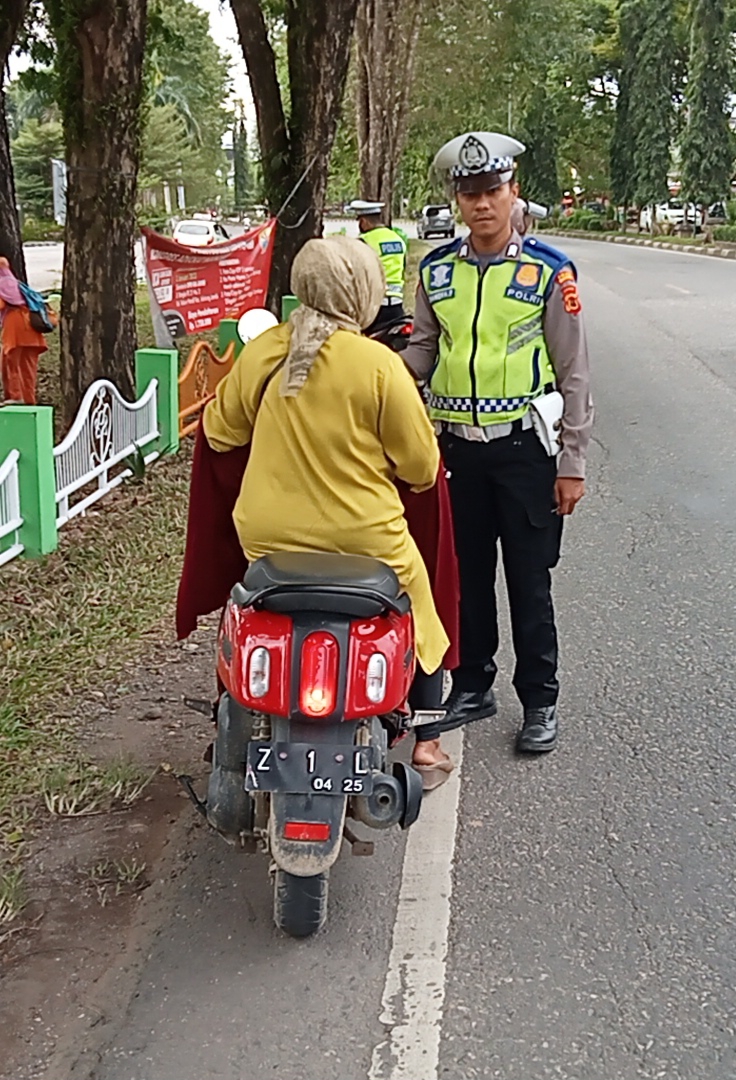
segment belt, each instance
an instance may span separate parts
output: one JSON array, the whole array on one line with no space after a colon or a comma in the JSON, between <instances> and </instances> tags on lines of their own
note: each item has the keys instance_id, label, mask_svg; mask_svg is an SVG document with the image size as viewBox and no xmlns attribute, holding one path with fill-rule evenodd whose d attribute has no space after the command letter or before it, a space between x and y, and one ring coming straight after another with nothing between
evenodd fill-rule
<instances>
[{"instance_id":1,"label":"belt","mask_svg":"<svg viewBox=\"0 0 736 1080\"><path fill-rule=\"evenodd\" d=\"M382 306L397 306L403 304L403 297L386 296L381 302Z\"/></svg>"},{"instance_id":2,"label":"belt","mask_svg":"<svg viewBox=\"0 0 736 1080\"><path fill-rule=\"evenodd\" d=\"M533 425L531 415L527 412L521 418L511 421L488 425L481 427L445 421L435 421L435 430L438 435L444 432L451 434L469 441L486 443L531 429Z\"/></svg>"}]
</instances>

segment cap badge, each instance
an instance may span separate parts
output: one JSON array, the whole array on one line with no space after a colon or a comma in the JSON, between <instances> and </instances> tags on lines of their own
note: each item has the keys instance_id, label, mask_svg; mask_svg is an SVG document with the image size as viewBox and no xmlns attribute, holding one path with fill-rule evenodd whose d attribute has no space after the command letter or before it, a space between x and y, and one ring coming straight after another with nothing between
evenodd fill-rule
<instances>
[{"instance_id":1,"label":"cap badge","mask_svg":"<svg viewBox=\"0 0 736 1080\"><path fill-rule=\"evenodd\" d=\"M490 155L485 145L473 135L469 135L465 140L460 149L458 156L459 164L465 169L472 173L479 173L487 170L490 162Z\"/></svg>"}]
</instances>

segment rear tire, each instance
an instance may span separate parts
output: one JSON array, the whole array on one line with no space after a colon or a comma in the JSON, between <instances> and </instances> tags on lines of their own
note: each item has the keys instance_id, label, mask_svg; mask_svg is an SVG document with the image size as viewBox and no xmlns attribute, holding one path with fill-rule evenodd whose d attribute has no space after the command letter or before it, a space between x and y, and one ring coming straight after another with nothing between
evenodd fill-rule
<instances>
[{"instance_id":1,"label":"rear tire","mask_svg":"<svg viewBox=\"0 0 736 1080\"><path fill-rule=\"evenodd\" d=\"M304 938L314 934L324 925L327 917L328 891L328 873L323 873L309 877L299 877L281 869L277 869L274 875L274 920L277 927L294 938Z\"/></svg>"}]
</instances>

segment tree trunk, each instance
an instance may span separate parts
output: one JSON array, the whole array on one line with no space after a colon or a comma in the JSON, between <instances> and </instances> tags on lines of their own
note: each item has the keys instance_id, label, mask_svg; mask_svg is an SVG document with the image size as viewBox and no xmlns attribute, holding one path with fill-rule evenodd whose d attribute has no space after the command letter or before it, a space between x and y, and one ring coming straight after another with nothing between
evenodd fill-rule
<instances>
[{"instance_id":1,"label":"tree trunk","mask_svg":"<svg viewBox=\"0 0 736 1080\"><path fill-rule=\"evenodd\" d=\"M0 17L0 254L7 258L15 275L22 280L27 281L20 226L18 217L14 179L12 164L3 85L9 54L15 42L25 14L27 0L4 0Z\"/></svg>"},{"instance_id":2,"label":"tree trunk","mask_svg":"<svg viewBox=\"0 0 736 1080\"><path fill-rule=\"evenodd\" d=\"M269 291L269 307L278 315L283 294L289 291L290 268L295 254L308 238L320 236L330 155L336 132L349 61L350 45L358 0L287 0L286 13L290 114L287 120L280 92L273 49L270 44L263 12L259 0L231 0L255 104L266 198L271 212L279 215Z\"/></svg>"},{"instance_id":3,"label":"tree trunk","mask_svg":"<svg viewBox=\"0 0 736 1080\"><path fill-rule=\"evenodd\" d=\"M104 4L89 2L84 12L72 23L64 0L46 0L58 44L60 68L66 73L61 90L68 168L66 229L61 328L61 383L65 421L70 422L87 387L97 378L109 377L126 397L134 394L134 355L136 347L134 242L136 233L135 206L140 147L140 114L147 6L147 0L109 0Z\"/></svg>"},{"instance_id":4,"label":"tree trunk","mask_svg":"<svg viewBox=\"0 0 736 1080\"><path fill-rule=\"evenodd\" d=\"M406 134L409 101L422 16L423 0L360 0L356 22L357 68L356 110L362 197L385 202L387 222L391 220L396 174Z\"/></svg>"}]
</instances>

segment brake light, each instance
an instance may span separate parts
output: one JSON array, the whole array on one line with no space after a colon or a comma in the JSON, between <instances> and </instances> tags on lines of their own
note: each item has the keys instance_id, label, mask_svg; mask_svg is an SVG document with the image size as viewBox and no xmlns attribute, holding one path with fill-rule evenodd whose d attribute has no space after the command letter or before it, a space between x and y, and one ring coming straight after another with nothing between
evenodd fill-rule
<instances>
[{"instance_id":1,"label":"brake light","mask_svg":"<svg viewBox=\"0 0 736 1080\"><path fill-rule=\"evenodd\" d=\"M387 663L386 658L382 653L376 652L371 656L367 666L366 679L366 696L371 703L378 704L383 701L386 691Z\"/></svg>"},{"instance_id":2,"label":"brake light","mask_svg":"<svg viewBox=\"0 0 736 1080\"><path fill-rule=\"evenodd\" d=\"M324 632L314 632L307 636L302 646L300 692L300 710L304 715L317 718L330 715L334 711L337 695L339 648L336 640L331 634Z\"/></svg>"},{"instance_id":3,"label":"brake light","mask_svg":"<svg viewBox=\"0 0 736 1080\"><path fill-rule=\"evenodd\" d=\"M270 673L271 667L269 650L263 647L258 647L252 651L249 659L248 674L248 688L251 698L262 698L267 694L270 687Z\"/></svg>"},{"instance_id":4,"label":"brake light","mask_svg":"<svg viewBox=\"0 0 736 1080\"><path fill-rule=\"evenodd\" d=\"M405 336L410 336L413 332L413 323L409 323L402 326L399 331L400 335Z\"/></svg>"},{"instance_id":5,"label":"brake light","mask_svg":"<svg viewBox=\"0 0 736 1080\"><path fill-rule=\"evenodd\" d=\"M331 827L329 823L311 822L287 821L284 826L284 838L288 840L303 841L326 841L330 839Z\"/></svg>"}]
</instances>

